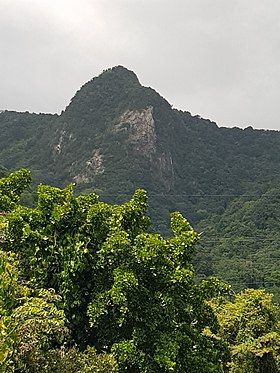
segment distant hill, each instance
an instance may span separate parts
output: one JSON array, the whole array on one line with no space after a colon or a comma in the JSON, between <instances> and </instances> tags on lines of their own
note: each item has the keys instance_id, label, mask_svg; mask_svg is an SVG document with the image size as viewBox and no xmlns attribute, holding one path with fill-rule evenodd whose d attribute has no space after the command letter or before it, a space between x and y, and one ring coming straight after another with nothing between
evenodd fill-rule
<instances>
[{"instance_id":1,"label":"distant hill","mask_svg":"<svg viewBox=\"0 0 280 373\"><path fill-rule=\"evenodd\" d=\"M280 132L276 131L232 128L219 128L214 122L175 109L152 88L141 86L135 73L121 66L106 70L81 87L64 111L59 115L21 113L6 111L0 113L0 164L7 169L14 170L23 167L30 168L35 183L42 182L61 187L75 181L77 192L94 190L107 202L123 202L137 188L143 188L148 191L150 199L150 212L154 229L168 234L167 222L171 211L180 210L198 230L203 231L201 242L195 261L200 277L214 274L231 281L237 289L246 286L264 286L277 294L280 283L280 273L277 269L280 263L279 231L279 200Z\"/></svg>"}]
</instances>

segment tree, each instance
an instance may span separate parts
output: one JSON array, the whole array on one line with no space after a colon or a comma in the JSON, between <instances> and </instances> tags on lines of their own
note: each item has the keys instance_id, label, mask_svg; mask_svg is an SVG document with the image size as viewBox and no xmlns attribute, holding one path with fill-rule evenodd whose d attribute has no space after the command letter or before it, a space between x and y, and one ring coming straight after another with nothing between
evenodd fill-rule
<instances>
[{"instance_id":1,"label":"tree","mask_svg":"<svg viewBox=\"0 0 280 373\"><path fill-rule=\"evenodd\" d=\"M58 306L60 298L54 291L45 289L33 290L22 283L19 277L18 263L14 254L0 251L0 367L0 371L6 373L10 372L35 373L39 371L46 373L87 373L91 372L110 373L117 373L117 364L111 355L105 354L97 354L94 348L87 348L85 352L79 352L75 346L69 347L71 340L64 313Z\"/></svg>"},{"instance_id":2,"label":"tree","mask_svg":"<svg viewBox=\"0 0 280 373\"><path fill-rule=\"evenodd\" d=\"M24 191L29 184L31 180L29 170L22 169L14 173L11 173L8 177L0 179L0 212L3 213L11 211L15 206L16 208L18 201L19 203L21 193Z\"/></svg>"},{"instance_id":3,"label":"tree","mask_svg":"<svg viewBox=\"0 0 280 373\"><path fill-rule=\"evenodd\" d=\"M63 310L59 310L56 304L59 297L52 291L43 289L36 291L32 291L20 281L15 255L13 254L0 251L0 333L1 337L0 344L0 366L5 372L14 371L14 367L20 371L31 372L35 372L44 352L48 351L54 344L62 341L67 331L65 324L65 318Z\"/></svg>"},{"instance_id":4,"label":"tree","mask_svg":"<svg viewBox=\"0 0 280 373\"><path fill-rule=\"evenodd\" d=\"M275 373L279 371L280 333L279 310L278 306L272 302L272 295L267 293L263 290L246 289L234 297L233 301L212 302L217 313L219 322L221 326L219 336L226 340L230 344L232 360L230 365L232 373Z\"/></svg>"},{"instance_id":5,"label":"tree","mask_svg":"<svg viewBox=\"0 0 280 373\"><path fill-rule=\"evenodd\" d=\"M147 199L145 192L138 189L129 202L119 206L102 203L94 193L74 198L72 184L63 190L41 185L38 189L38 205L35 209L19 206L13 208L6 218L8 223L5 244L6 249L14 250L19 257L24 278L39 287L47 289L51 287L62 297L62 304L70 329L77 344L83 350L87 345L96 347L98 352L103 351L113 353L118 362L120 372L189 372L193 373L224 372L228 355L226 344L221 340L213 336L218 330L218 323L213 311L207 300L226 291L227 287L216 279L205 280L198 284L194 283L194 271L190 262L194 247L199 237L186 220L178 213L171 214L171 228L174 236L169 239L163 239L160 235L146 233L150 222L146 215ZM205 332L207 326L213 335Z\"/></svg>"}]
</instances>

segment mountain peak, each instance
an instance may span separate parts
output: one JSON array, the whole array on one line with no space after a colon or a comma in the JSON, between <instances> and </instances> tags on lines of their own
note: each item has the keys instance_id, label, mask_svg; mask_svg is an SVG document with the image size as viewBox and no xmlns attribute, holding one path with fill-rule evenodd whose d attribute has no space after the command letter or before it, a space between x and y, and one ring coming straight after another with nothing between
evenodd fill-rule
<instances>
[{"instance_id":1,"label":"mountain peak","mask_svg":"<svg viewBox=\"0 0 280 373\"><path fill-rule=\"evenodd\" d=\"M135 84L140 85L137 75L132 71L121 65L119 65L111 68L109 68L105 70L100 74L98 78L107 79L125 80L127 84Z\"/></svg>"},{"instance_id":2,"label":"mountain peak","mask_svg":"<svg viewBox=\"0 0 280 373\"><path fill-rule=\"evenodd\" d=\"M132 71L120 65L105 70L98 76L93 78L82 86L77 92L64 112L70 113L76 112L80 116L81 107L86 111L90 111L94 110L101 105L105 105L114 106L114 102L111 101L121 100L125 96L130 96L131 92L140 89L141 85L135 73Z\"/></svg>"}]
</instances>

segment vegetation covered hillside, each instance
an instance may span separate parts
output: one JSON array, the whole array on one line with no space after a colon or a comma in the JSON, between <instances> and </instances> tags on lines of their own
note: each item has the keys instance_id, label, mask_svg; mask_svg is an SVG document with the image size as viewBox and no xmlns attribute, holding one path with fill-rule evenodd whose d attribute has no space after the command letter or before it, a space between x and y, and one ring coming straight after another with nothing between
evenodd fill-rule
<instances>
[{"instance_id":1,"label":"vegetation covered hillside","mask_svg":"<svg viewBox=\"0 0 280 373\"><path fill-rule=\"evenodd\" d=\"M278 277L277 270L279 253L277 196L280 158L280 133L276 131L253 130L250 126L244 130L237 128L220 128L213 122L175 109L153 89L141 85L134 73L121 66L117 66L104 72L84 85L75 95L66 109L59 115L20 113L4 111L0 115L0 164L11 171L24 166L31 170L35 184L41 182L61 187L75 181L77 192L95 191L106 202L121 203L139 187L147 190L150 200L149 213L152 219L154 230L167 235L169 231L167 223L170 212L179 210L202 234L201 247L194 260L199 276L217 275L231 281L237 289L248 286L265 287L278 293ZM269 215L269 205L273 216Z\"/></svg>"},{"instance_id":2,"label":"vegetation covered hillside","mask_svg":"<svg viewBox=\"0 0 280 373\"><path fill-rule=\"evenodd\" d=\"M247 287L264 288L275 294L275 300L280 301L280 248L279 244L280 236L279 230L280 220L280 197L279 184L274 184L265 184L252 189L252 195L242 195L233 199L225 210L223 214L213 216L199 223L204 232L201 242L202 251L198 252L195 262L198 271L202 277L215 274L232 284L237 291Z\"/></svg>"}]
</instances>

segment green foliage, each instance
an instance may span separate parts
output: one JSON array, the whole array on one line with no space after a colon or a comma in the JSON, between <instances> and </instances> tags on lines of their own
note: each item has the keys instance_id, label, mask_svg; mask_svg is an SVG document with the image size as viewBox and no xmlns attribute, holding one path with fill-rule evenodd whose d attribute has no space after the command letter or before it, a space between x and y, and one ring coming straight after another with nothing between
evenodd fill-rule
<instances>
[{"instance_id":1,"label":"green foliage","mask_svg":"<svg viewBox=\"0 0 280 373\"><path fill-rule=\"evenodd\" d=\"M67 347L65 343L69 341L69 331L66 326L66 321L63 310L59 309L57 305L61 298L52 290L39 289L33 290L22 283L19 276L18 263L14 254L0 251L0 367L0 371L6 373L10 372L35 373L40 372L49 373L53 372L62 373L87 373L91 372L110 373L117 373L117 364L111 355L97 354L93 348L89 348L84 352L79 352L76 347Z\"/></svg>"},{"instance_id":2,"label":"green foliage","mask_svg":"<svg viewBox=\"0 0 280 373\"><path fill-rule=\"evenodd\" d=\"M194 262L198 278L214 275L232 283L237 291L249 286L257 288L264 287L275 294L275 300L280 301L279 283L279 218L277 214L279 199L276 194L279 189L279 160L280 134L276 131L231 128L218 128L214 122L173 109L169 103L151 88L141 86L135 74L120 65L104 72L84 85L75 95L66 109L59 115L30 114L5 111L0 113L0 154L1 164L11 170L28 167L36 184L40 182L62 187L73 181L77 183L77 192L93 189L108 203L123 203L135 189L141 187L148 191L150 198L149 212L154 230L166 236L170 234L168 223L170 212L179 211L188 218L195 229L205 233L201 241L201 249L197 251ZM120 119L127 112L141 114L132 124L126 123L121 131L117 130ZM20 202L25 205L35 205L33 195L25 194ZM147 108L152 108L152 122L145 125L143 114ZM10 200L4 200L0 190L0 205L10 208ZM5 176L6 168L0 167L0 176ZM147 145L153 150L149 154L144 151ZM140 137L132 142L133 135L139 133Z\"/></svg>"},{"instance_id":3,"label":"green foliage","mask_svg":"<svg viewBox=\"0 0 280 373\"><path fill-rule=\"evenodd\" d=\"M43 352L48 350L55 342L61 341L66 333L64 312L58 309L55 304L59 297L52 291L43 289L32 292L27 286L23 285L19 277L19 273L17 263L14 254L7 253L0 251L0 333L1 337L0 344L0 367L6 371L12 371L15 367L21 371L35 371L31 369L33 364L37 364Z\"/></svg>"},{"instance_id":4,"label":"green foliage","mask_svg":"<svg viewBox=\"0 0 280 373\"><path fill-rule=\"evenodd\" d=\"M149 210L155 231L170 235L166 223L171 212L180 210L202 234L193 262L198 274L194 284L194 269L190 263L198 236L180 214L173 214L171 221L172 238L164 239L159 235L146 233L150 223L146 216L147 203L144 191L137 191L131 201L119 206L99 202L98 197L93 193L75 198L72 184L63 190L40 184L38 190L38 201L29 193L21 194L30 181L29 171L21 170L0 181L0 246L2 250L0 262L0 299L2 344L1 358L12 369L75 372L78 365L86 372L95 369L116 370L116 364L111 355L100 355L86 345L95 346L97 352L112 352L118 359L121 371L222 372L228 354L222 338L216 337L219 327L207 300L224 289L217 280L198 280L213 275L232 283L235 291L248 287L265 288L274 293L276 301L280 300L279 207L279 152L280 138L278 132L219 128L213 122L175 110L151 88L142 87L134 73L119 66L108 70L82 87L61 115L42 115L4 111L0 113L0 156L1 160L0 177L6 176L7 169L31 168L34 180L62 187L76 180L76 191L95 190L109 203L121 203L139 186L146 189L151 197ZM278 358L278 328L274 314L275 325L259 336L254 336L246 326L242 341L236 342L232 369L270 369ZM152 135L131 142L131 135L145 130L141 116L148 108L152 108ZM120 119L127 111L142 114L130 129L128 122L122 131L116 130ZM250 319L259 328L258 317L248 313ZM68 339L71 332L81 352ZM64 334L70 346L63 346L60 338ZM143 151L147 144L152 146L150 154ZM17 360L10 361L10 351ZM253 302L242 309L255 307ZM235 312L227 303L224 308ZM29 330L25 339L22 330ZM270 353L263 353L267 345ZM14 364L24 364L20 369Z\"/></svg>"},{"instance_id":5,"label":"green foliage","mask_svg":"<svg viewBox=\"0 0 280 373\"><path fill-rule=\"evenodd\" d=\"M227 207L225 211L222 215L210 218L202 224L205 232L202 237L201 244L202 248L198 252L195 262L199 275L216 275L223 280L232 284L234 289L238 291L248 287L257 288L264 288L268 291L274 294L274 300L279 303L280 299L280 279L279 274L280 256L278 250L278 243L280 238L279 229L280 218L279 220L280 197L278 186L274 183L267 187L257 187L252 193L253 197L249 197L245 195L234 199Z\"/></svg>"},{"instance_id":6,"label":"green foliage","mask_svg":"<svg viewBox=\"0 0 280 373\"><path fill-rule=\"evenodd\" d=\"M171 224L175 236L169 240L164 240L159 236L145 233L138 235L134 242L130 241L126 232L117 230L110 235L99 252L97 264L100 268L96 288L102 290L93 295L93 301L89 304L88 313L90 321L101 348L111 347L118 358L121 371L153 371L204 372L219 369L224 357L220 347L212 340L203 335L202 331L206 325L215 325L215 319L205 301L209 295L209 291L202 293L202 284L195 286L193 282L193 269L189 263L190 255L197 240L197 235L185 220L178 214L173 214ZM217 283L216 292L222 291L222 285Z\"/></svg>"},{"instance_id":7,"label":"green foliage","mask_svg":"<svg viewBox=\"0 0 280 373\"><path fill-rule=\"evenodd\" d=\"M0 251L0 288L0 316L10 315L12 311L19 303L19 299L24 299L30 293L27 287L19 283L18 279L19 273L17 266L15 265L16 261L16 256L12 253L8 253Z\"/></svg>"},{"instance_id":8,"label":"green foliage","mask_svg":"<svg viewBox=\"0 0 280 373\"><path fill-rule=\"evenodd\" d=\"M145 191L137 190L130 201L122 205L110 205L100 202L94 193L74 198L72 184L63 190L40 185L38 189L38 206L33 209L17 205L7 216L6 248L17 253L23 278L34 288L53 288L61 297L60 303L65 313L70 330L79 347L83 350L88 345L93 346L99 351L111 352L118 361L120 372L223 372L228 358L228 351L223 341L203 332L207 327L214 335L218 330L218 324L212 309L206 301L227 291L227 287L215 279L194 283L194 272L190 260L199 236L179 213L171 214L171 228L174 236L167 240L156 234L146 233L150 222L146 215L147 199ZM21 331L28 326L27 345L36 346L35 351L29 351L27 358L20 355L20 361L27 366L38 361L43 365L41 351L48 353L53 349L47 337L51 334L53 343L61 346L61 341L55 339L57 335L63 336L64 324L63 314L55 307L53 298L48 304L40 292L12 311L18 321L19 326L10 324L14 318L7 320L9 328L14 328L21 337ZM72 353L70 349L62 364L73 364ZM17 346L21 346L22 341L20 337ZM61 356L58 349L54 354Z\"/></svg>"},{"instance_id":9,"label":"green foliage","mask_svg":"<svg viewBox=\"0 0 280 373\"><path fill-rule=\"evenodd\" d=\"M1 213L10 211L16 204L18 201L19 203L21 193L24 191L31 181L30 174L29 170L22 169L11 174L6 178L0 179L0 209Z\"/></svg>"},{"instance_id":10,"label":"green foliage","mask_svg":"<svg viewBox=\"0 0 280 373\"><path fill-rule=\"evenodd\" d=\"M279 308L272 301L272 296L262 290L248 289L236 295L233 301L220 302L214 303L214 309L216 310L221 327L219 336L226 340L230 344L231 350L232 361L230 365L232 373L252 372L253 373L274 373L279 372L280 333Z\"/></svg>"},{"instance_id":11,"label":"green foliage","mask_svg":"<svg viewBox=\"0 0 280 373\"><path fill-rule=\"evenodd\" d=\"M116 362L112 355L106 354L97 354L95 349L92 347L88 347L84 352L80 352L75 348L66 349L64 348L59 349L51 350L46 354L43 364L43 369L39 369L45 373L53 373L51 372L60 373L117 373L118 367Z\"/></svg>"},{"instance_id":12,"label":"green foliage","mask_svg":"<svg viewBox=\"0 0 280 373\"><path fill-rule=\"evenodd\" d=\"M28 166L36 185L40 182L62 187L73 181L77 183L77 192L93 189L108 203L123 203L135 189L141 187L148 191L150 198L149 212L154 230L166 236L170 234L168 223L170 212L179 211L188 218L195 229L205 233L201 240L201 247L195 255L194 265L199 278L214 275L232 283L237 291L247 287L264 287L275 294L275 300L280 301L279 283L279 218L277 214L279 199L275 194L279 188L279 156L280 132L232 128L218 128L214 122L173 109L169 103L151 88L141 86L135 74L120 65L104 72L84 85L75 95L66 109L59 115L30 114L5 111L0 113L0 159L3 166L11 170ZM126 123L122 131L117 130L120 119L127 112L142 113L132 126ZM143 114L147 108L152 108L152 123L144 125ZM20 202L25 205L35 205L33 195L25 194ZM4 199L0 189L0 205L6 209L11 207L9 198ZM136 142L131 139L138 131L141 135ZM0 167L0 176L5 176L6 168ZM154 150L145 154L147 144Z\"/></svg>"}]
</instances>

